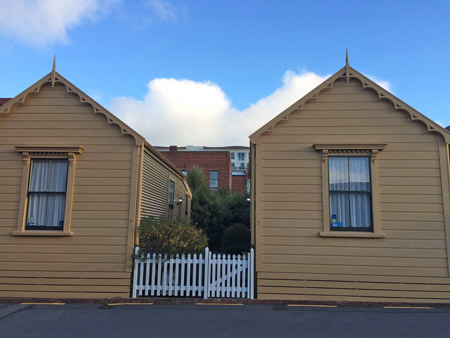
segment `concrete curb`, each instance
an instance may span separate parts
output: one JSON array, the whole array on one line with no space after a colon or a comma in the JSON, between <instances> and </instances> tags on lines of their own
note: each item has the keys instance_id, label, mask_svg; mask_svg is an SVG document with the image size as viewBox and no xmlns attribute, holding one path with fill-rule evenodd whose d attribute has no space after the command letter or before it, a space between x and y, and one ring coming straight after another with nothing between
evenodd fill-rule
<instances>
[{"instance_id":1,"label":"concrete curb","mask_svg":"<svg viewBox=\"0 0 450 338\"><path fill-rule=\"evenodd\" d=\"M0 304L13 304L36 303L53 303L80 304L84 303L105 305L112 304L146 304L152 303L153 305L204 304L212 305L231 304L256 305L297 306L301 305L305 306L348 307L388 307L399 308L403 307L412 308L450 308L450 303L393 303L371 302L326 302L271 300L226 299L228 298L211 299L193 298L147 297L133 299L129 298L76 298L70 299L26 298L0 298Z\"/></svg>"}]
</instances>

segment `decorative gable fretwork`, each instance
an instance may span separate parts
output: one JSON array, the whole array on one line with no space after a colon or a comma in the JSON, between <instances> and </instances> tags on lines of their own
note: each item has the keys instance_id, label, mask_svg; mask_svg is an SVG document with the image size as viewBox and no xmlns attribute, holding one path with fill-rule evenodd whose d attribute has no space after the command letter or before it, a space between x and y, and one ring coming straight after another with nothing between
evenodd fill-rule
<instances>
[{"instance_id":1,"label":"decorative gable fretwork","mask_svg":"<svg viewBox=\"0 0 450 338\"><path fill-rule=\"evenodd\" d=\"M378 95L379 99L391 103L393 107L396 111L408 114L413 121L419 121L423 123L429 132L436 132L442 135L447 143L450 143L450 133L433 121L428 118L393 95L377 84L358 72L349 65L347 60L346 65L320 85L285 110L263 126L250 136L251 143L257 144L260 136L265 133L271 131L279 122L288 120L291 114L303 110L305 104L317 98L323 90L333 88L335 82L340 79L344 79L348 82L352 79L358 80L361 84L363 88L369 89L373 91Z\"/></svg>"}]
</instances>

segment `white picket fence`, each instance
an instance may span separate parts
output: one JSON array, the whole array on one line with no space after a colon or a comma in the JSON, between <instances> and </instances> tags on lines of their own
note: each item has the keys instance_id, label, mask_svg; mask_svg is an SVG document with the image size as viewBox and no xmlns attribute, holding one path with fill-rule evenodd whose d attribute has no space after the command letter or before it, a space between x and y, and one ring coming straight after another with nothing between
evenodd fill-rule
<instances>
[{"instance_id":1,"label":"white picket fence","mask_svg":"<svg viewBox=\"0 0 450 338\"><path fill-rule=\"evenodd\" d=\"M214 298L244 298L253 299L254 291L254 253L253 248L247 255L230 255L210 253L207 247L204 255L200 254L177 255L171 258L166 255L148 254L145 259L136 258L134 263L132 298L139 296L152 296L195 297ZM137 247L135 253L137 257L140 249Z\"/></svg>"}]
</instances>

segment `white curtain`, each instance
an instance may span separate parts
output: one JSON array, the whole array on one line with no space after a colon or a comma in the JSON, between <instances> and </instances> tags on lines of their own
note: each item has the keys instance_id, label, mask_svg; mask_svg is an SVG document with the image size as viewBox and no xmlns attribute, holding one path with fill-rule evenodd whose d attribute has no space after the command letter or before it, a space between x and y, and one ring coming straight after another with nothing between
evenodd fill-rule
<instances>
[{"instance_id":1,"label":"white curtain","mask_svg":"<svg viewBox=\"0 0 450 338\"><path fill-rule=\"evenodd\" d=\"M371 228L371 195L370 172L370 163L368 157L329 157L329 182L330 204L330 214L331 224L335 218L334 225L341 227L356 227Z\"/></svg>"},{"instance_id":2,"label":"white curtain","mask_svg":"<svg viewBox=\"0 0 450 338\"><path fill-rule=\"evenodd\" d=\"M27 226L62 226L64 220L65 198L68 164L67 160L33 160L32 162L29 189L28 213L27 220Z\"/></svg>"},{"instance_id":3,"label":"white curtain","mask_svg":"<svg viewBox=\"0 0 450 338\"><path fill-rule=\"evenodd\" d=\"M346 227L350 227L350 201L348 197L349 183L348 176L349 178L348 157L329 157L329 180L330 202L330 218L334 218L336 221L335 225Z\"/></svg>"},{"instance_id":4,"label":"white curtain","mask_svg":"<svg viewBox=\"0 0 450 338\"><path fill-rule=\"evenodd\" d=\"M371 195L370 172L370 163L368 157L349 157L350 179L350 199L351 221L351 227L371 227Z\"/></svg>"}]
</instances>

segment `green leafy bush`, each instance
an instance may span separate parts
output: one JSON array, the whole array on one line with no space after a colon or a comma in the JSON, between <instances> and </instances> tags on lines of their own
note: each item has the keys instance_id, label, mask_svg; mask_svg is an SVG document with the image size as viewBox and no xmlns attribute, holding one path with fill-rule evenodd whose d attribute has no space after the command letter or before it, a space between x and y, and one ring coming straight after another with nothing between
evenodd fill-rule
<instances>
[{"instance_id":1,"label":"green leafy bush","mask_svg":"<svg viewBox=\"0 0 450 338\"><path fill-rule=\"evenodd\" d=\"M188 172L187 180L193 195L191 212L192 222L205 232L208 238L208 246L211 251L228 252L222 245L223 241L224 231L233 224L244 224L249 231L250 225L250 205L247 201L248 193L236 194L231 194L229 188L222 188L212 193L209 189L204 177L202 169L193 165Z\"/></svg>"},{"instance_id":2,"label":"green leafy bush","mask_svg":"<svg viewBox=\"0 0 450 338\"><path fill-rule=\"evenodd\" d=\"M168 254L168 256L173 256L177 254L199 253L203 252L208 242L208 240L202 229L198 229L193 225L153 218L143 218L139 230L139 238L140 256L143 257L149 253L164 254Z\"/></svg>"},{"instance_id":3,"label":"green leafy bush","mask_svg":"<svg viewBox=\"0 0 450 338\"><path fill-rule=\"evenodd\" d=\"M246 225L242 224L233 224L226 228L223 235L222 244L222 249L225 253L234 254L240 254L244 252L248 252L250 249L250 240L251 238L250 231Z\"/></svg>"}]
</instances>

